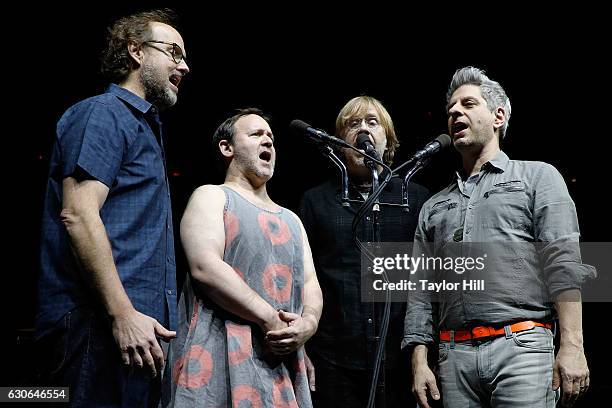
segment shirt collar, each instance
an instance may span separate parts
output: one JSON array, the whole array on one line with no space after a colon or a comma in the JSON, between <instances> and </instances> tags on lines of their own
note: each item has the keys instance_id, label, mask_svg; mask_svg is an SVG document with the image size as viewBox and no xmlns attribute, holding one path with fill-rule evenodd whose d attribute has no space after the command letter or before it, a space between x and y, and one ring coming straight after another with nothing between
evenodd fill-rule
<instances>
[{"instance_id":1,"label":"shirt collar","mask_svg":"<svg viewBox=\"0 0 612 408\"><path fill-rule=\"evenodd\" d=\"M501 172L505 172L506 169L509 162L509 158L504 152L500 150L493 159L483 165L483 168L486 169L490 167L491 166L499 170L501 170Z\"/></svg>"},{"instance_id":2,"label":"shirt collar","mask_svg":"<svg viewBox=\"0 0 612 408\"><path fill-rule=\"evenodd\" d=\"M509 162L509 158L504 152L500 150L495 156L495 157L482 165L480 171L486 171L505 172L506 169ZM462 182L463 180L463 171L459 169L456 173L457 181Z\"/></svg>"},{"instance_id":3,"label":"shirt collar","mask_svg":"<svg viewBox=\"0 0 612 408\"><path fill-rule=\"evenodd\" d=\"M152 104L130 91L113 83L111 83L107 89L106 93L111 93L130 105L142 113L145 114L150 111L153 113L156 113L156 108Z\"/></svg>"}]
</instances>

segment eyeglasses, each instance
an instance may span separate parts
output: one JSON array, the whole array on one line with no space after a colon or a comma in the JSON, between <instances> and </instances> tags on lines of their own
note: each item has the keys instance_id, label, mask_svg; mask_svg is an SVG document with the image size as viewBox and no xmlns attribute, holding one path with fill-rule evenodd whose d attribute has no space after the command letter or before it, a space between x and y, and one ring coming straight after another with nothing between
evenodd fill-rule
<instances>
[{"instance_id":1,"label":"eyeglasses","mask_svg":"<svg viewBox=\"0 0 612 408\"><path fill-rule=\"evenodd\" d=\"M373 117L368 117L366 118L352 118L347 121L346 125L347 125L349 129L353 130L358 129L361 127L363 121L365 121L366 125L369 129L374 129L378 127L379 126L379 122L377 118Z\"/></svg>"},{"instance_id":2,"label":"eyeglasses","mask_svg":"<svg viewBox=\"0 0 612 408\"><path fill-rule=\"evenodd\" d=\"M180 62L184 60L184 55L183 51L179 45L175 43L166 42L162 41L151 40L147 41L143 41L143 44L147 45L160 51L167 54L170 54L171 57L176 64L180 64ZM172 51L162 49L149 44L151 43L158 43L162 44L171 45L172 47Z\"/></svg>"}]
</instances>

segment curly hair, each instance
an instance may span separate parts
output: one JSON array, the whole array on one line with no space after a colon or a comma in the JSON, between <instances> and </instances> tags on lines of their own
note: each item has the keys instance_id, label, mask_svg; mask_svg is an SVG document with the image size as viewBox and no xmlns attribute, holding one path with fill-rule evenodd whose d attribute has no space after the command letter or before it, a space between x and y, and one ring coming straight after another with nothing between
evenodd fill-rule
<instances>
[{"instance_id":1,"label":"curly hair","mask_svg":"<svg viewBox=\"0 0 612 408\"><path fill-rule=\"evenodd\" d=\"M124 80L132 70L137 68L136 64L130 56L128 49L128 43L135 43L139 44L147 40L151 36L150 27L150 23L157 22L166 24L176 29L178 18L175 12L170 9L156 9L158 10L145 11L120 18L108 29L106 45L101 57L101 72L103 76L112 82L120 82Z\"/></svg>"}]
</instances>

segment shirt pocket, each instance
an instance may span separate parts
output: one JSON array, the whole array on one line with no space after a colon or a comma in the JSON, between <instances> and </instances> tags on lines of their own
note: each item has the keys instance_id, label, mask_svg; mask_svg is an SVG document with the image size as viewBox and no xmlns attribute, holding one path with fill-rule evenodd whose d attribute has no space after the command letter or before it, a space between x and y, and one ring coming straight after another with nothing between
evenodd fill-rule
<instances>
[{"instance_id":1,"label":"shirt pocket","mask_svg":"<svg viewBox=\"0 0 612 408\"><path fill-rule=\"evenodd\" d=\"M525 183L521 180L511 180L496 183L484 193L479 205L477 213L480 221L485 228L492 228L502 232L504 235L509 234L520 236L520 238L529 240L532 234L531 228L532 222L532 217L529 197Z\"/></svg>"},{"instance_id":2,"label":"shirt pocket","mask_svg":"<svg viewBox=\"0 0 612 408\"><path fill-rule=\"evenodd\" d=\"M525 192L525 186L523 181L519 180L513 180L509 181L501 182L493 184L493 188L484 193L484 198L487 199L497 194L504 194L518 192Z\"/></svg>"},{"instance_id":3,"label":"shirt pocket","mask_svg":"<svg viewBox=\"0 0 612 408\"><path fill-rule=\"evenodd\" d=\"M449 242L452 242L457 229L461 228L462 223L459 215L460 211L458 202L451 199L447 199L434 204L431 209L428 216L428 223L431 227L430 232L433 236L435 245L435 248L440 248Z\"/></svg>"}]
</instances>

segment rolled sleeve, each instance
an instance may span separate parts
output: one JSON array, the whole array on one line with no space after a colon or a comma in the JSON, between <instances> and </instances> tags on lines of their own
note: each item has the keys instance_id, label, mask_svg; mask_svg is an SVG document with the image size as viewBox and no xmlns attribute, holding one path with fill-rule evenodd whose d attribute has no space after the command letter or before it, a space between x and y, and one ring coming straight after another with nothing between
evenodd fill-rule
<instances>
[{"instance_id":1,"label":"rolled sleeve","mask_svg":"<svg viewBox=\"0 0 612 408\"><path fill-rule=\"evenodd\" d=\"M427 304L426 303L414 302L409 301L407 307L407 311L404 323L404 332L401 344L401 348L410 347L421 344L427 345L435 343L433 328L433 324L431 303Z\"/></svg>"},{"instance_id":2,"label":"rolled sleeve","mask_svg":"<svg viewBox=\"0 0 612 408\"><path fill-rule=\"evenodd\" d=\"M535 239L543 244L540 254L549 293L553 299L560 292L571 289L579 289L586 279L593 278L597 275L594 267L582 263L579 245L579 239L580 235L576 210L565 183L561 175L553 166L543 163L540 173L535 182L534 189L534 210L533 215Z\"/></svg>"},{"instance_id":3,"label":"rolled sleeve","mask_svg":"<svg viewBox=\"0 0 612 408\"><path fill-rule=\"evenodd\" d=\"M410 280L416 283L416 290L409 292L404 323L404 332L401 344L401 348L410 347L420 344L433 344L435 341L434 333L435 327L433 319L433 311L431 294L427 291L420 290L419 280L426 278L424 270L419 269L411 276ZM424 206L419 216L419 223L415 233L413 251L413 257L425 255L430 256L432 252L426 233L427 229L425 225L426 214L427 212Z\"/></svg>"}]
</instances>

